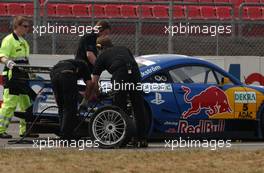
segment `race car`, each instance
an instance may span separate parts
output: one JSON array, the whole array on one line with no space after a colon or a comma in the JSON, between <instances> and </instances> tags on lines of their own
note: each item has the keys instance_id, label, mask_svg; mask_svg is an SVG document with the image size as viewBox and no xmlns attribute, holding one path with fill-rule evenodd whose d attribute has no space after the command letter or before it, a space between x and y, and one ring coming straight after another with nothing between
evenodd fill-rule
<instances>
[{"instance_id":1,"label":"race car","mask_svg":"<svg viewBox=\"0 0 264 173\"><path fill-rule=\"evenodd\" d=\"M157 54L135 57L140 68L142 79L141 88L144 92L145 108L150 120L149 125L149 139L164 139L181 137L200 138L243 139L249 139L253 138L262 139L264 131L264 87L251 86L241 83L236 77L214 64L200 58L181 55L169 54ZM128 100L128 110L121 110L111 104L111 96L107 95L109 97L103 97L93 103L89 103L86 109L79 112L77 116L80 118L80 125L78 131L83 136L87 136L99 141L101 147L114 147L121 146L128 142L135 131L135 125L131 105ZM43 82L39 81L41 88L33 105L33 110L29 110L27 113L32 112L32 116L27 116L27 124L31 127L34 120L34 127L30 129L35 133L52 133L59 134L58 116L58 112L52 91L51 84L47 81ZM110 93L109 84L111 84L109 75L101 81L103 93ZM80 84L80 92L84 86ZM15 114L21 117L21 113Z\"/></svg>"}]
</instances>

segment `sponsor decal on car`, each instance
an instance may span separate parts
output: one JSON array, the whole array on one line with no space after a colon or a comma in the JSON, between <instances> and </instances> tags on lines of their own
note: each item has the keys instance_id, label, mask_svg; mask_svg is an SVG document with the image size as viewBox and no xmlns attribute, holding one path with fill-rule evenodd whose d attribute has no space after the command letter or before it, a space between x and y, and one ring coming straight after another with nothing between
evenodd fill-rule
<instances>
[{"instance_id":1,"label":"sponsor decal on car","mask_svg":"<svg viewBox=\"0 0 264 173\"><path fill-rule=\"evenodd\" d=\"M163 104L161 103L165 103L165 100L162 100L162 95L159 93L155 93L155 99L151 100L151 103L158 105Z\"/></svg>"},{"instance_id":2,"label":"sponsor decal on car","mask_svg":"<svg viewBox=\"0 0 264 173\"><path fill-rule=\"evenodd\" d=\"M165 124L163 125L167 125L178 126L178 122L173 122L167 121L163 123Z\"/></svg>"},{"instance_id":3,"label":"sponsor decal on car","mask_svg":"<svg viewBox=\"0 0 264 173\"><path fill-rule=\"evenodd\" d=\"M215 86L211 86L202 91L198 94L194 95L192 98L188 98L189 94L192 92L191 89L185 86L182 86L183 91L185 92L184 95L184 101L192 106L188 110L184 112L183 111L182 117L186 119L187 118L191 117L191 116L199 114L202 109L206 109L205 113L210 117L211 116L215 114L219 114L227 112L232 112L232 110L229 104L228 98L224 91L219 88Z\"/></svg>"},{"instance_id":4,"label":"sponsor decal on car","mask_svg":"<svg viewBox=\"0 0 264 173\"><path fill-rule=\"evenodd\" d=\"M167 133L175 134L173 133L178 133L176 128L170 128L165 131Z\"/></svg>"},{"instance_id":5,"label":"sponsor decal on car","mask_svg":"<svg viewBox=\"0 0 264 173\"><path fill-rule=\"evenodd\" d=\"M238 117L242 119L253 119L253 112L251 111L249 111L248 105L249 104L245 103L244 102L243 107L241 112L239 112Z\"/></svg>"},{"instance_id":6,"label":"sponsor decal on car","mask_svg":"<svg viewBox=\"0 0 264 173\"><path fill-rule=\"evenodd\" d=\"M55 102L55 98L54 95L43 95L42 100L43 102L50 103L54 103Z\"/></svg>"},{"instance_id":7,"label":"sponsor decal on car","mask_svg":"<svg viewBox=\"0 0 264 173\"><path fill-rule=\"evenodd\" d=\"M184 120L180 120L179 122L178 129L178 133L211 133L224 132L225 128L225 120L219 120L216 124L212 122L214 121L208 120L200 120L198 125L190 125L188 121Z\"/></svg>"},{"instance_id":8,"label":"sponsor decal on car","mask_svg":"<svg viewBox=\"0 0 264 173\"><path fill-rule=\"evenodd\" d=\"M239 92L237 91L233 94L235 94L235 103L256 103L256 93L254 92Z\"/></svg>"},{"instance_id":9,"label":"sponsor decal on car","mask_svg":"<svg viewBox=\"0 0 264 173\"><path fill-rule=\"evenodd\" d=\"M168 128L165 132L168 133L176 133L193 134L212 133L217 133L226 131L225 130L225 120L220 120L216 122L214 122L211 120L200 120L198 124L194 125L190 124L190 122L186 120L181 120L177 122L165 122L164 125L167 124L165 125L177 126Z\"/></svg>"},{"instance_id":10,"label":"sponsor decal on car","mask_svg":"<svg viewBox=\"0 0 264 173\"><path fill-rule=\"evenodd\" d=\"M173 92L171 84L161 83L142 83L142 87L144 92L146 93L153 92Z\"/></svg>"},{"instance_id":11,"label":"sponsor decal on car","mask_svg":"<svg viewBox=\"0 0 264 173\"><path fill-rule=\"evenodd\" d=\"M167 82L168 80L168 78L164 75L155 75L154 78L156 82Z\"/></svg>"},{"instance_id":12,"label":"sponsor decal on car","mask_svg":"<svg viewBox=\"0 0 264 173\"><path fill-rule=\"evenodd\" d=\"M141 73L142 78L143 77L152 73L156 71L161 70L161 67L159 66L153 66L149 68L142 72Z\"/></svg>"}]
</instances>

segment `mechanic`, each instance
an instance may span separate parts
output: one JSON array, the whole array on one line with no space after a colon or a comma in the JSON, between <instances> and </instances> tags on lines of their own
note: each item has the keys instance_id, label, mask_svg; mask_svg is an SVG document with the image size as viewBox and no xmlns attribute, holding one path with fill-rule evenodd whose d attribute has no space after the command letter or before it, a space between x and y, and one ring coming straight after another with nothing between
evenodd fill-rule
<instances>
[{"instance_id":1,"label":"mechanic","mask_svg":"<svg viewBox=\"0 0 264 173\"><path fill-rule=\"evenodd\" d=\"M88 64L89 68L89 69L93 70L95 61L98 53L97 50L96 45L96 41L98 37L102 37L106 36L110 34L111 27L109 23L105 21L98 21L95 26L95 27L93 28L97 28L97 31L95 31L95 29L93 31L91 34L86 34L83 36L81 38L79 42L79 43L75 57L75 59L79 59L83 60Z\"/></svg>"},{"instance_id":2,"label":"mechanic","mask_svg":"<svg viewBox=\"0 0 264 173\"><path fill-rule=\"evenodd\" d=\"M72 139L76 138L74 133L74 129L78 124L77 112L78 92L77 79L83 79L86 84L85 96L93 94L88 94L88 87L91 86L91 73L87 64L87 63L82 60L69 59L67 60L63 60L58 62L53 68L50 74L51 80L56 102L58 106L59 112L60 134L63 139Z\"/></svg>"},{"instance_id":3,"label":"mechanic","mask_svg":"<svg viewBox=\"0 0 264 173\"><path fill-rule=\"evenodd\" d=\"M5 37L2 41L0 52L0 61L5 64L3 72L4 87L3 96L3 102L2 106L0 110L0 138L12 138L12 136L6 132L9 125L10 121L13 116L17 106L18 105L23 112L32 105L30 100L34 100L36 96L35 92L31 89L27 81L18 80L22 78L25 79L29 79L29 74L20 70L14 66L17 64L24 64L28 65L29 63L28 56L29 58L29 46L27 42L23 37L29 30L30 25L29 21L26 17L20 16L16 16L13 20L13 32ZM20 119L20 128L19 132L20 136L24 136L26 129L26 123L24 119ZM37 137L38 135L30 134L29 137Z\"/></svg>"},{"instance_id":4,"label":"mechanic","mask_svg":"<svg viewBox=\"0 0 264 173\"><path fill-rule=\"evenodd\" d=\"M108 37L98 38L97 41L98 46L102 48L102 52L96 60L92 78L93 84L95 87L93 88L98 90L98 81L101 74L106 69L112 76L112 80L111 78L113 84L118 84L123 85L129 83L135 86L141 82L141 77L139 69L135 60L130 50L123 46L117 46L113 47L111 41ZM145 112L144 104L144 100L142 91L138 91L134 88L130 88L122 90L114 91L116 92L113 99L113 104L119 107L126 112L128 96L130 98L132 105L136 121L137 131L137 135L133 142L136 147L147 147L148 145L147 140L147 136L148 118Z\"/></svg>"}]
</instances>

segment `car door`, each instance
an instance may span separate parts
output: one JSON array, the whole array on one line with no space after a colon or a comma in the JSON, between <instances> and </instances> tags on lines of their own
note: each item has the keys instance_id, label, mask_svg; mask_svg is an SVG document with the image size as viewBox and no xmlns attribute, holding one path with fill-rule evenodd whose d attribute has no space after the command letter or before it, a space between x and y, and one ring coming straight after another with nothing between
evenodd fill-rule
<instances>
[{"instance_id":1,"label":"car door","mask_svg":"<svg viewBox=\"0 0 264 173\"><path fill-rule=\"evenodd\" d=\"M169 73L173 81L173 89L174 95L177 101L180 106L181 116L182 119L191 119L195 120L217 118L234 118L235 113L234 110L235 106L233 102L229 102L233 100L233 94L224 92L229 88L235 86L231 81L225 85L221 85L221 80L227 78L217 71L208 67L200 65L185 65L187 66L176 67L170 70ZM237 87L243 89L243 87L237 86ZM230 92L234 92L233 90Z\"/></svg>"},{"instance_id":2,"label":"car door","mask_svg":"<svg viewBox=\"0 0 264 173\"><path fill-rule=\"evenodd\" d=\"M175 97L174 97L171 80L167 71L162 71L164 72L158 72L152 75L143 81L144 89L144 97L146 101L147 101L152 115L154 126L153 125L155 131L162 132L166 131L169 128L165 128L168 126L177 123L175 120L179 118L181 114L180 110Z\"/></svg>"}]
</instances>

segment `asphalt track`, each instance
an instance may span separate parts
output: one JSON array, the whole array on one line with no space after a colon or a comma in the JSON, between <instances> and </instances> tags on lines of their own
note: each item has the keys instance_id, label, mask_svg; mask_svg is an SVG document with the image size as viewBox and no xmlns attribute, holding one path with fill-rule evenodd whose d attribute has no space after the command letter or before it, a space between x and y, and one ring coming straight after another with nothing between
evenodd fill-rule
<instances>
[{"instance_id":1,"label":"asphalt track","mask_svg":"<svg viewBox=\"0 0 264 173\"><path fill-rule=\"evenodd\" d=\"M189 150L199 149L210 150L229 150L233 149L244 150L260 150L264 149L264 142L260 142L240 141L231 142L231 146L229 147L214 148L210 147L194 147L190 146L186 147L174 146L174 147L168 145L167 146L165 140L164 142L156 143L150 143L148 148L144 149L140 149L142 150L151 151L168 151ZM16 144L11 144L9 139L0 139L0 149L27 149L40 150L40 141L42 141L42 144L48 144L46 143L49 137L50 140L56 141L56 136L52 134L41 134L40 137L35 139L31 138L25 138L23 142L24 143ZM19 140L20 138L18 135L18 123L11 123L9 127L8 131L13 137L11 140ZM74 147L80 150L88 151L93 150L98 151L102 150L103 151L107 151L89 145L87 146L86 144L86 147L82 146ZM49 147L47 146L41 148L41 150L46 149L60 149L65 148L65 147L55 146L50 145ZM136 150L132 147L121 148L120 150ZM72 147L66 147L67 149L72 149Z\"/></svg>"}]
</instances>

